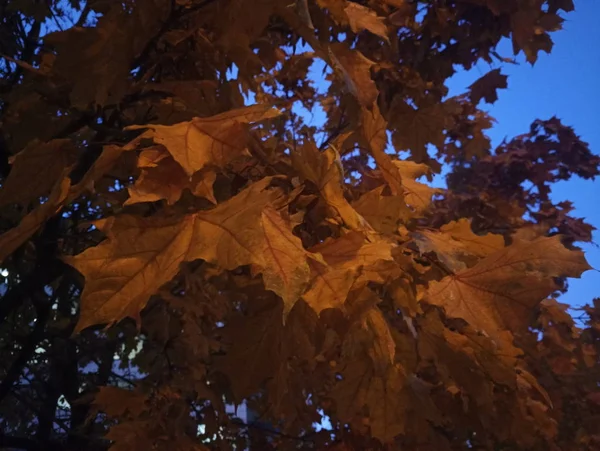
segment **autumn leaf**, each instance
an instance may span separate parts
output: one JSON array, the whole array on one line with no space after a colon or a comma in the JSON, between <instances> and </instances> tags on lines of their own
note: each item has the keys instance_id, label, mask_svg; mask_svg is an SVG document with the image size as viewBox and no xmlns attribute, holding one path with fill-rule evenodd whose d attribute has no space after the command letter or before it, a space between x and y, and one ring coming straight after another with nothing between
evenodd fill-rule
<instances>
[{"instance_id":1,"label":"autumn leaf","mask_svg":"<svg viewBox=\"0 0 600 451\"><path fill-rule=\"evenodd\" d=\"M239 156L245 151L248 141L249 124L278 116L280 112L269 105L255 105L230 111L206 118L196 118L190 121L168 126L150 124L141 126L128 126L128 130L149 129L142 136L153 139L155 143L163 145L189 176L209 165L223 167Z\"/></svg>"},{"instance_id":2,"label":"autumn leaf","mask_svg":"<svg viewBox=\"0 0 600 451\"><path fill-rule=\"evenodd\" d=\"M553 278L558 277L578 277L585 271L591 268L587 263L581 251L568 250L561 244L559 235L548 238L544 237L528 242L517 242L488 256L471 268L446 277L440 281L431 283L425 295L426 302L443 307L447 314L452 317L465 319L474 327L487 333L496 339L504 329L519 332L526 328L533 312L534 307L557 288Z\"/></svg>"},{"instance_id":3,"label":"autumn leaf","mask_svg":"<svg viewBox=\"0 0 600 451\"><path fill-rule=\"evenodd\" d=\"M498 100L497 90L503 88L507 88L507 82L508 76L501 74L500 69L494 69L483 76L469 86L471 102L476 105L479 103L482 98L488 103L493 103Z\"/></svg>"},{"instance_id":4,"label":"autumn leaf","mask_svg":"<svg viewBox=\"0 0 600 451\"><path fill-rule=\"evenodd\" d=\"M333 66L334 71L344 80L348 90L358 101L363 107L370 108L375 101L378 95L377 87L371 77L370 70L375 63L364 56L361 52L348 48L347 45L340 43L329 45L329 57Z\"/></svg>"},{"instance_id":5,"label":"autumn leaf","mask_svg":"<svg viewBox=\"0 0 600 451\"><path fill-rule=\"evenodd\" d=\"M418 182L415 179L425 176L430 176L432 171L427 165L407 160L396 160L392 162L396 167L402 179L402 187L406 204L412 208L416 214L422 214L431 204L433 195L441 192L439 188L434 188L424 183Z\"/></svg>"},{"instance_id":6,"label":"autumn leaf","mask_svg":"<svg viewBox=\"0 0 600 451\"><path fill-rule=\"evenodd\" d=\"M393 108L393 124L398 128L392 135L392 141L397 150L409 150L417 163L429 160L426 151L426 147L430 142L438 147L442 147L446 138L443 132L449 125L452 120L442 105L438 104L433 105L416 109L409 105L403 102L397 102Z\"/></svg>"},{"instance_id":7,"label":"autumn leaf","mask_svg":"<svg viewBox=\"0 0 600 451\"><path fill-rule=\"evenodd\" d=\"M480 259L504 248L504 238L500 235L491 234L477 235L472 231L470 221L465 218L451 222L442 226L439 231L423 230L415 233L415 239L422 253L434 251L442 263L451 271L457 272L473 265Z\"/></svg>"},{"instance_id":8,"label":"autumn leaf","mask_svg":"<svg viewBox=\"0 0 600 451\"><path fill-rule=\"evenodd\" d=\"M47 195L66 170L70 169L76 162L79 152L70 140L64 139L58 139L43 143L34 141L12 158L12 165L10 173L0 189L0 206L14 203L27 204Z\"/></svg>"},{"instance_id":9,"label":"autumn leaf","mask_svg":"<svg viewBox=\"0 0 600 451\"><path fill-rule=\"evenodd\" d=\"M216 178L216 173L208 169L196 172L191 177L187 175L181 166L163 149L150 148L143 150L138 159L138 167L142 168L141 174L136 181L134 185L128 188L129 198L124 205L128 205L141 202L152 202L162 199L166 199L168 204L173 204L179 200L184 190L188 189L197 196L206 198L215 204L217 203L211 188Z\"/></svg>"},{"instance_id":10,"label":"autumn leaf","mask_svg":"<svg viewBox=\"0 0 600 451\"><path fill-rule=\"evenodd\" d=\"M48 199L43 203L36 207L23 218L17 226L0 235L0 264L4 260L36 233L39 228L60 209L69 192L70 182L70 178L64 177L53 188Z\"/></svg>"},{"instance_id":11,"label":"autumn leaf","mask_svg":"<svg viewBox=\"0 0 600 451\"><path fill-rule=\"evenodd\" d=\"M489 338L477 333L473 330L463 330L462 333L448 329L443 323L438 312L430 311L425 315L418 318L419 339L417 344L419 355L423 361L431 362L446 381L457 385L461 392L462 396L470 398L471 402L484 411L492 409L494 401L493 397L494 383L504 387L515 388L517 383L517 372L518 356L522 355L522 351L512 345L512 335L507 332L503 333L500 341L496 344Z\"/></svg>"},{"instance_id":12,"label":"autumn leaf","mask_svg":"<svg viewBox=\"0 0 600 451\"><path fill-rule=\"evenodd\" d=\"M386 274L376 265L381 261L393 261L392 253L393 243L383 240L371 243L366 241L364 235L356 232L351 232L338 239L331 239L310 249L311 252L322 256L327 266L317 262L308 262L311 266L312 278L309 290L303 295L303 299L318 313L327 308L342 308L350 290L359 288L371 280L377 280ZM374 272L370 272L375 268L377 268Z\"/></svg>"},{"instance_id":13,"label":"autumn leaf","mask_svg":"<svg viewBox=\"0 0 600 451\"><path fill-rule=\"evenodd\" d=\"M362 108L362 132L364 137L367 142L379 169L394 195L400 195L404 192L402 176L398 167L389 155L384 152L387 145L387 123L380 113L377 105L372 105L372 111Z\"/></svg>"},{"instance_id":14,"label":"autumn leaf","mask_svg":"<svg viewBox=\"0 0 600 451\"><path fill-rule=\"evenodd\" d=\"M397 232L400 222L410 218L414 215L408 208L402 197L390 195L382 195L385 185L383 185L362 195L358 200L352 203L353 208L376 230L381 233L390 234Z\"/></svg>"},{"instance_id":15,"label":"autumn leaf","mask_svg":"<svg viewBox=\"0 0 600 451\"><path fill-rule=\"evenodd\" d=\"M232 198L205 212L200 212L194 215L194 236L190 245L190 249L187 259L201 259L215 264L224 269L231 270L243 265L254 264L261 270L268 267L267 259L272 262L272 252L268 247L263 229L262 214L265 208L270 205L276 207L278 203L285 199L283 194L279 188L267 189L272 178L267 178L253 184Z\"/></svg>"},{"instance_id":16,"label":"autumn leaf","mask_svg":"<svg viewBox=\"0 0 600 451\"><path fill-rule=\"evenodd\" d=\"M341 219L346 226L353 230L369 232L373 229L357 212L344 197L343 184L343 168L339 155L332 147L321 153L312 141L308 141L305 145L293 152L291 156L294 167L305 179L309 180L317 186L322 196L330 207Z\"/></svg>"},{"instance_id":17,"label":"autumn leaf","mask_svg":"<svg viewBox=\"0 0 600 451\"><path fill-rule=\"evenodd\" d=\"M387 36L388 32L383 18L377 16L377 15L373 10L354 2L347 2L347 6L343 9L346 14L351 28L355 33L363 30L367 30L376 35L386 40L389 40Z\"/></svg>"},{"instance_id":18,"label":"autumn leaf","mask_svg":"<svg viewBox=\"0 0 600 451\"><path fill-rule=\"evenodd\" d=\"M407 375L403 368L397 364L388 367L385 373L381 374L375 373L372 366L363 359L349 360L342 370L342 380L337 383L332 392L332 397L336 403L336 412L342 421L350 422L367 407L371 435L384 443L390 443L398 435L404 433L410 424L420 422L424 426L430 421L437 424L441 421L440 415L429 394L430 388L426 383L413 375Z\"/></svg>"},{"instance_id":19,"label":"autumn leaf","mask_svg":"<svg viewBox=\"0 0 600 451\"><path fill-rule=\"evenodd\" d=\"M106 234L108 239L76 256L64 258L65 262L75 267L85 278L85 286L82 295L79 320L75 330L78 332L91 325L104 323L109 325L131 316L139 323L140 314L151 295L155 294L162 285L173 278L177 273L180 265L189 251L193 232L194 217L149 218L127 215L113 217L98 224L99 228Z\"/></svg>"},{"instance_id":20,"label":"autumn leaf","mask_svg":"<svg viewBox=\"0 0 600 451\"><path fill-rule=\"evenodd\" d=\"M306 260L306 255L302 253L300 243L273 210L265 210L267 206L276 206L283 196L279 189L267 189L272 179L267 178L251 185L236 196L210 210L182 217L153 217L147 218L125 215L103 221L97 224L109 238L97 246L90 248L78 255L64 259L85 276L86 283L82 297L81 317L77 326L77 332L92 324L103 323L111 324L129 316L139 321L139 315L151 295L155 294L162 285L174 277L183 261L202 259L229 270L245 265L252 265L255 273L263 273L267 286L286 300L286 312L290 310L300 294L308 277L308 269L300 259L294 269L289 260L299 256Z\"/></svg>"},{"instance_id":21,"label":"autumn leaf","mask_svg":"<svg viewBox=\"0 0 600 451\"><path fill-rule=\"evenodd\" d=\"M285 221L274 208L267 206L262 212L262 227L265 237L265 264L263 272L263 278L266 288L280 295L284 301L284 312L286 316L296 301L304 292L309 281L310 269L307 260L307 252L303 247L300 239L292 234L291 227L289 221Z\"/></svg>"}]
</instances>

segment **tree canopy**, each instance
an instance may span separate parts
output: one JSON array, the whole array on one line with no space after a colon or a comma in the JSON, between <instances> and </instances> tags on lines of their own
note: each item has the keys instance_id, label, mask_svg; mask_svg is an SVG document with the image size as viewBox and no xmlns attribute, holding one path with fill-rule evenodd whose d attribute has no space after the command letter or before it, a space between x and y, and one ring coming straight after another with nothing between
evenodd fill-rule
<instances>
[{"instance_id":1,"label":"tree canopy","mask_svg":"<svg viewBox=\"0 0 600 451\"><path fill-rule=\"evenodd\" d=\"M552 36L575 5L570 0L90 0L5 0L0 3L0 448L33 450L402 450L579 451L600 449L600 298L578 311L559 301L569 279L591 269L577 243L591 241L592 226L574 215L571 202L555 203L550 196L552 184L575 177L592 178L600 173L600 160L571 128L555 117L535 121L524 133L493 148L486 133L495 123L486 110L510 83L502 69L521 53L530 64L552 49ZM483 60L491 69L460 95L450 97L446 81L458 70L468 70ZM499 54L498 43L511 40L513 55ZM229 407L243 404L253 415L242 418ZM443 188L430 182L444 168L447 174Z\"/></svg>"}]
</instances>

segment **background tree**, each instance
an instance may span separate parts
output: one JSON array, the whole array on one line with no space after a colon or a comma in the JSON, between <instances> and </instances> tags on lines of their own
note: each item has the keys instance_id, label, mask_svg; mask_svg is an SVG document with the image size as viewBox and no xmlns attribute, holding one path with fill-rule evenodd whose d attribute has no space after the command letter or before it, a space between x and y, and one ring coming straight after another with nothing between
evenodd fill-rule
<instances>
[{"instance_id":1,"label":"background tree","mask_svg":"<svg viewBox=\"0 0 600 451\"><path fill-rule=\"evenodd\" d=\"M554 204L549 196L552 184L575 175L590 179L599 173L599 160L571 129L555 118L534 122L529 132L492 149L484 131L494 123L477 105L495 100L507 81L500 68L512 60L494 50L504 37L533 64L539 52L552 50L551 33L561 28L562 14L573 9L572 0L375 0L360 2L341 0L246 0L45 1L0 2L1 29L0 254L2 269L0 312L0 446L10 449L71 450L309 449L322 450L584 450L599 449L600 389L600 303L597 299L574 319L555 297L567 288L565 280L591 268L574 243L591 240L592 226L570 215L569 203ZM498 65L460 96L448 97L445 83L459 66L468 69L481 60ZM439 172L442 164L450 166L446 190L433 188L420 178ZM225 406L245 402L255 415L242 421ZM306 117L318 105L327 115L323 126L311 126ZM309 74L321 66L326 89ZM330 428L315 427L326 415Z\"/></svg>"}]
</instances>

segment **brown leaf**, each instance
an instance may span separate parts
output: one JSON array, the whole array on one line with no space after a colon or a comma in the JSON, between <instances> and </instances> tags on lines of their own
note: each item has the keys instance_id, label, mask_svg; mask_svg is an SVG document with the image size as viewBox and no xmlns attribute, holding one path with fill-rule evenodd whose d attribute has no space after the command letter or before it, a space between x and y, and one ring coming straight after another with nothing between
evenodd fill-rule
<instances>
[{"instance_id":1,"label":"brown leaf","mask_svg":"<svg viewBox=\"0 0 600 451\"><path fill-rule=\"evenodd\" d=\"M388 39L387 35L388 31L383 18L377 16L376 12L366 7L354 2L347 2L344 12L346 13L351 28L353 32L357 33L363 30L367 30L376 35L379 36L387 41Z\"/></svg>"},{"instance_id":2,"label":"brown leaf","mask_svg":"<svg viewBox=\"0 0 600 451\"><path fill-rule=\"evenodd\" d=\"M251 307L252 310L248 316L236 315L231 318L224 331L225 338L231 345L224 357L217 358L216 369L226 374L231 384L236 401L241 402L249 396L257 392L265 380L275 375L281 358L281 347L283 335L283 324L281 320L283 313L283 305L278 299L257 299L252 302L258 301L258 305Z\"/></svg>"},{"instance_id":3,"label":"brown leaf","mask_svg":"<svg viewBox=\"0 0 600 451\"><path fill-rule=\"evenodd\" d=\"M399 168L388 154L384 153L387 145L387 124L384 118L382 117L376 104L374 104L371 112L365 108L362 109L362 132L364 137L367 142L379 169L394 195L401 195L404 191L402 177Z\"/></svg>"},{"instance_id":4,"label":"brown leaf","mask_svg":"<svg viewBox=\"0 0 600 451\"><path fill-rule=\"evenodd\" d=\"M126 151L133 150L137 142L136 140L132 145L128 145L123 147L114 145L103 146L103 151L83 177L78 183L71 188L67 202L68 203L73 201L82 194L87 191L94 191L96 182L100 179L115 166L122 154Z\"/></svg>"},{"instance_id":5,"label":"brown leaf","mask_svg":"<svg viewBox=\"0 0 600 451\"><path fill-rule=\"evenodd\" d=\"M271 180L267 178L254 184L226 202L209 211L180 217L142 217L125 215L102 221L96 224L107 235L108 239L74 257L68 257L64 260L84 275L86 282L82 296L80 320L75 330L79 331L93 324L113 323L127 317L139 320L139 314L154 293L177 274L180 263L201 258L226 269L234 269L241 265L253 264L262 270L266 267L264 235L260 228L261 214L264 207L282 196L278 190L266 190Z\"/></svg>"},{"instance_id":6,"label":"brown leaf","mask_svg":"<svg viewBox=\"0 0 600 451\"><path fill-rule=\"evenodd\" d=\"M335 43L329 46L329 56L335 72L337 72L345 82L349 91L359 102L363 107L370 108L376 100L378 95L377 87L371 77L370 70L375 63L367 58L359 51L350 49L346 44L340 43Z\"/></svg>"},{"instance_id":7,"label":"brown leaf","mask_svg":"<svg viewBox=\"0 0 600 451\"><path fill-rule=\"evenodd\" d=\"M450 317L463 318L475 328L486 332L496 340L505 328L518 333L528 327L534 307L556 289L553 277L577 277L590 268L581 251L570 251L562 245L558 236L548 238L539 238L530 242L517 242L486 257L473 267L454 275L450 275L438 282L432 282L425 295L427 303L442 306Z\"/></svg>"},{"instance_id":8,"label":"brown leaf","mask_svg":"<svg viewBox=\"0 0 600 451\"><path fill-rule=\"evenodd\" d=\"M427 144L432 143L438 147L442 147L446 138L443 132L451 122L451 118L442 105L438 104L417 109L403 102L395 104L393 110L394 117L393 122L397 129L392 138L395 147L399 150L405 150L410 151L414 159L418 162L428 161L428 157L426 150Z\"/></svg>"},{"instance_id":9,"label":"brown leaf","mask_svg":"<svg viewBox=\"0 0 600 451\"><path fill-rule=\"evenodd\" d=\"M402 197L398 196L384 196L382 193L385 188L384 185L362 195L359 199L352 204L353 207L376 231L387 234L391 234L397 232L400 221L409 219L413 216L412 212L408 209L406 204Z\"/></svg>"},{"instance_id":10,"label":"brown leaf","mask_svg":"<svg viewBox=\"0 0 600 451\"><path fill-rule=\"evenodd\" d=\"M165 283L173 278L179 270L179 266L189 251L193 233L194 217L150 218L124 215L117 217L113 217L98 224L99 228L107 235L108 239L76 256L64 258L67 263L75 267L85 278L85 284L81 299L80 316L75 331L78 332L91 325L106 323L110 325L127 317L132 317L139 323L140 312L145 306L149 298Z\"/></svg>"},{"instance_id":11,"label":"brown leaf","mask_svg":"<svg viewBox=\"0 0 600 451\"><path fill-rule=\"evenodd\" d=\"M439 414L429 395L429 388L427 384L413 375L407 375L400 365L390 366L384 375L376 375L371 366L361 359L356 359L347 364L342 373L342 380L336 384L332 396L336 403L336 412L342 421L349 422L362 411L363 407L367 407L371 431L371 435L384 443L392 442L394 438L400 434L404 433L408 424L420 421L424 424L428 420L439 424Z\"/></svg>"},{"instance_id":12,"label":"brown leaf","mask_svg":"<svg viewBox=\"0 0 600 451\"><path fill-rule=\"evenodd\" d=\"M484 412L488 412L493 409L494 401L493 397L494 383L506 387L516 388L516 374L517 356L523 353L512 345L512 335L507 332L503 333L498 344L494 343L491 339L471 330L464 330L460 333L449 329L442 323L439 313L435 311L431 311L417 319L419 332L418 349L421 359L433 363L445 382L457 386L461 391L463 396L468 397Z\"/></svg>"},{"instance_id":13,"label":"brown leaf","mask_svg":"<svg viewBox=\"0 0 600 451\"><path fill-rule=\"evenodd\" d=\"M212 187L217 175L209 169L196 172L190 178L183 169L165 150L158 148L151 148L143 150L138 159L138 167L143 168L141 173L134 185L128 188L129 198L124 205L128 205L141 202L152 202L162 199L166 199L168 204L172 205L179 200L184 190L188 189L197 196L206 198L216 204L216 200L212 191Z\"/></svg>"},{"instance_id":14,"label":"brown leaf","mask_svg":"<svg viewBox=\"0 0 600 451\"><path fill-rule=\"evenodd\" d=\"M504 238L500 235L491 234L477 235L472 232L470 220L463 218L444 225L437 231L424 230L415 233L415 238L421 252L435 252L442 263L453 272L457 272L472 266L480 259L504 248Z\"/></svg>"},{"instance_id":15,"label":"brown leaf","mask_svg":"<svg viewBox=\"0 0 600 451\"><path fill-rule=\"evenodd\" d=\"M198 213L194 216L194 235L190 247L189 259L202 259L215 264L224 269L232 270L240 266L251 264L255 265L261 270L268 267L267 260L272 261L272 257L267 256L268 251L262 223L262 213L268 205L276 206L278 201L282 201L285 197L279 188L268 189L272 179L266 178L251 185L229 200L220 204L212 210Z\"/></svg>"},{"instance_id":16,"label":"brown leaf","mask_svg":"<svg viewBox=\"0 0 600 451\"><path fill-rule=\"evenodd\" d=\"M252 106L232 110L207 118L196 118L191 121L168 126L151 124L140 126L128 126L127 130L150 129L142 135L154 139L155 143L163 145L189 176L209 165L223 167L242 154L246 149L248 141L248 130L249 124L278 116L280 112L269 105L256 104Z\"/></svg>"},{"instance_id":17,"label":"brown leaf","mask_svg":"<svg viewBox=\"0 0 600 451\"><path fill-rule=\"evenodd\" d=\"M190 191L196 196L205 198L216 205L217 201L214 195L214 191L213 186L216 180L217 176L216 172L210 169L205 169L197 172L193 175L190 184Z\"/></svg>"},{"instance_id":18,"label":"brown leaf","mask_svg":"<svg viewBox=\"0 0 600 451\"><path fill-rule=\"evenodd\" d=\"M48 199L42 204L35 208L23 218L17 226L0 235L0 263L11 254L37 232L37 230L61 208L68 194L70 185L70 179L66 177L66 170L62 178L55 185Z\"/></svg>"},{"instance_id":19,"label":"brown leaf","mask_svg":"<svg viewBox=\"0 0 600 451\"><path fill-rule=\"evenodd\" d=\"M498 100L497 90L503 88L507 88L507 82L508 76L500 74L500 69L494 69L483 76L469 86L471 102L475 105L479 104L480 100L483 98L488 103L492 104Z\"/></svg>"},{"instance_id":20,"label":"brown leaf","mask_svg":"<svg viewBox=\"0 0 600 451\"><path fill-rule=\"evenodd\" d=\"M382 274L377 264L381 261L392 261L392 243L382 240L373 243L365 241L364 235L356 232L351 232L338 239L331 239L310 249L312 253L321 254L328 266L315 262L310 262L312 273L312 279L309 289L303 296L304 300L318 313L327 308L342 308L350 289L364 286L369 280L378 279Z\"/></svg>"},{"instance_id":21,"label":"brown leaf","mask_svg":"<svg viewBox=\"0 0 600 451\"><path fill-rule=\"evenodd\" d=\"M424 183L415 181L418 178L431 175L431 169L426 165L422 163L417 163L407 160L401 161L397 160L392 162L397 168L402 178L402 187L406 204L410 206L416 214L422 214L431 204L433 195L441 192L439 188L434 188Z\"/></svg>"},{"instance_id":22,"label":"brown leaf","mask_svg":"<svg viewBox=\"0 0 600 451\"><path fill-rule=\"evenodd\" d=\"M148 43L160 29L171 8L171 3L165 0L142 0L135 3L128 12L117 3L103 14L95 27L85 27L77 26L64 31L52 33L44 37L45 43L53 46L58 53L51 72L71 84L70 100L72 105L83 110L93 103L103 106L109 103L118 104L127 89L127 80L133 61L144 49Z\"/></svg>"},{"instance_id":23,"label":"brown leaf","mask_svg":"<svg viewBox=\"0 0 600 451\"><path fill-rule=\"evenodd\" d=\"M307 260L307 252L303 247L300 239L292 234L290 223L282 218L274 208L267 206L262 212L262 227L264 234L266 247L265 252L265 265L263 271L263 278L266 288L273 291L282 297L284 304L284 316L288 314L295 302L304 292L310 277L310 270Z\"/></svg>"},{"instance_id":24,"label":"brown leaf","mask_svg":"<svg viewBox=\"0 0 600 451\"><path fill-rule=\"evenodd\" d=\"M329 206L341 219L346 226L355 231L371 232L372 228L356 211L345 198L343 188L343 168L338 152L331 148L323 152L319 152L314 142L310 141L303 146L293 152L291 156L294 167L299 171L304 178L314 183Z\"/></svg>"},{"instance_id":25,"label":"brown leaf","mask_svg":"<svg viewBox=\"0 0 600 451\"><path fill-rule=\"evenodd\" d=\"M332 269L316 261L309 260L309 266L311 270L311 280L308 290L304 293L302 297L311 307L317 313L329 308L342 308L351 289L357 277L353 269L343 268Z\"/></svg>"},{"instance_id":26,"label":"brown leaf","mask_svg":"<svg viewBox=\"0 0 600 451\"><path fill-rule=\"evenodd\" d=\"M48 194L56 184L57 180L61 180L65 172L74 165L77 159L79 152L70 139L58 139L44 143L33 141L24 149L12 158L12 165L10 173L0 189L0 206L14 203L27 204Z\"/></svg>"}]
</instances>

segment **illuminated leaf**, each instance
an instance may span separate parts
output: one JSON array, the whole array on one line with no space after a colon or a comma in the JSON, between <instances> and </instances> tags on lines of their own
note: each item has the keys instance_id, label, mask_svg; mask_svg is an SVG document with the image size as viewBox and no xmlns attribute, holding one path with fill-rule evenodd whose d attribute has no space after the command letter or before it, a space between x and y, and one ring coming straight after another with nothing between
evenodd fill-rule
<instances>
[{"instance_id":1,"label":"illuminated leaf","mask_svg":"<svg viewBox=\"0 0 600 451\"><path fill-rule=\"evenodd\" d=\"M549 238L539 238L530 242L517 242L486 257L473 267L430 284L425 297L427 302L443 307L449 316L464 319L477 329L487 332L490 336L497 337L504 328L517 332L523 331L527 326L537 305L557 288L553 278L558 277L577 277L590 268L581 251L570 251L562 245L558 236Z\"/></svg>"},{"instance_id":2,"label":"illuminated leaf","mask_svg":"<svg viewBox=\"0 0 600 451\"><path fill-rule=\"evenodd\" d=\"M278 116L280 112L269 105L253 105L206 118L196 118L190 121L168 126L150 124L142 126L131 126L127 128L133 130L145 128L149 129L143 136L153 138L155 143L163 145L184 170L190 176L207 165L224 166L245 152L248 141L248 124Z\"/></svg>"},{"instance_id":3,"label":"illuminated leaf","mask_svg":"<svg viewBox=\"0 0 600 451\"><path fill-rule=\"evenodd\" d=\"M417 182L416 179L423 176L431 176L431 169L426 165L407 160L403 161L393 161L394 165L398 168L399 173L402 178L402 185L405 201L416 213L421 214L429 207L432 201L432 196L442 191L438 188L434 188L424 183Z\"/></svg>"},{"instance_id":4,"label":"illuminated leaf","mask_svg":"<svg viewBox=\"0 0 600 451\"><path fill-rule=\"evenodd\" d=\"M334 70L339 73L346 84L347 88L352 95L356 97L360 104L365 107L370 108L376 100L378 93L377 87L371 77L370 70L374 62L365 57L362 53L356 50L349 49L345 44L337 43L329 46L329 56L334 66Z\"/></svg>"},{"instance_id":5,"label":"illuminated leaf","mask_svg":"<svg viewBox=\"0 0 600 451\"><path fill-rule=\"evenodd\" d=\"M355 232L351 232L340 238L327 241L310 249L311 252L321 254L328 266L315 262L310 262L313 276L310 288L303 296L304 300L318 313L327 308L342 308L350 290L364 285L371 280L377 280L381 275L379 269L376 265L381 261L393 261L392 252L393 244L383 240L371 243L365 241L364 235ZM372 273L373 267L378 269Z\"/></svg>"},{"instance_id":6,"label":"illuminated leaf","mask_svg":"<svg viewBox=\"0 0 600 451\"><path fill-rule=\"evenodd\" d=\"M504 237L492 234L480 235L474 234L471 228L470 220L462 219L458 221L449 223L442 226L439 231L421 230L416 235L416 239L420 249L423 252L435 251L440 260L446 267L452 271L457 272L473 265L478 259L483 258L503 248L504 246Z\"/></svg>"},{"instance_id":7,"label":"illuminated leaf","mask_svg":"<svg viewBox=\"0 0 600 451\"><path fill-rule=\"evenodd\" d=\"M351 29L355 32L366 30L387 40L387 29L383 18L377 16L375 12L366 7L354 2L348 2L344 10L348 18Z\"/></svg>"},{"instance_id":8,"label":"illuminated leaf","mask_svg":"<svg viewBox=\"0 0 600 451\"><path fill-rule=\"evenodd\" d=\"M160 149L149 149L142 152L138 160L138 166L143 170L133 186L128 188L129 192L129 199L124 203L127 205L142 202L153 202L165 198L170 205L178 201L184 190L188 189L199 197L205 197L216 205L216 200L212 191L212 186L216 178L216 174L208 169L194 173L190 178L181 167L167 152Z\"/></svg>"}]
</instances>

